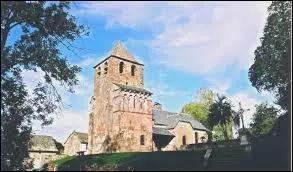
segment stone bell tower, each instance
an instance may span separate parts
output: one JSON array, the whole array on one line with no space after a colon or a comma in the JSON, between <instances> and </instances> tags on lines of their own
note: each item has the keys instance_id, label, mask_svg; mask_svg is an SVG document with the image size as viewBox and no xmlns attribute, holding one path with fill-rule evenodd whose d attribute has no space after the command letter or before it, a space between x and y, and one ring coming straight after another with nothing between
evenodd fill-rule
<instances>
[{"instance_id":1,"label":"stone bell tower","mask_svg":"<svg viewBox=\"0 0 293 172\"><path fill-rule=\"evenodd\" d=\"M120 42L117 42L110 52L108 56L94 67L94 94L91 99L91 110L89 120L89 132L88 149L90 154L106 152L120 152L143 151L152 151L152 102L151 97L152 93L144 89L143 74L143 64L139 63L135 59Z\"/></svg>"}]
</instances>

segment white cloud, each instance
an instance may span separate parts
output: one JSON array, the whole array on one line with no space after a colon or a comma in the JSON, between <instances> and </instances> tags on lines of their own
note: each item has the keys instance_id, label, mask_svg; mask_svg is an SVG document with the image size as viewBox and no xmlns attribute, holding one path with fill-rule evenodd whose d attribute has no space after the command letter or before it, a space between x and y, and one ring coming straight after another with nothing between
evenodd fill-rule
<instances>
[{"instance_id":1,"label":"white cloud","mask_svg":"<svg viewBox=\"0 0 293 172\"><path fill-rule=\"evenodd\" d=\"M143 29L149 31L155 31L152 39L145 40L152 49L159 62L172 67L189 72L202 73L208 73L216 70L220 70L234 63L238 64L242 68L247 68L253 60L253 50L259 42L267 14L266 9L271 2L118 2L88 2L86 3L81 3L82 9L78 14L89 17L90 16L102 17L106 19L107 27L125 27L135 29Z\"/></svg>"},{"instance_id":2,"label":"white cloud","mask_svg":"<svg viewBox=\"0 0 293 172\"><path fill-rule=\"evenodd\" d=\"M233 95L229 96L229 98L233 107L232 109L236 111L240 110L239 109L239 102L241 102L241 105L244 110L245 110L243 115L244 125L247 129L252 121L252 119L253 115L256 110L256 105L262 102L254 98L243 92L240 92ZM237 132L233 126L233 136L236 137L238 136ZM242 122L240 119L240 128L242 128Z\"/></svg>"},{"instance_id":3,"label":"white cloud","mask_svg":"<svg viewBox=\"0 0 293 172\"><path fill-rule=\"evenodd\" d=\"M158 96L173 96L171 97L178 96L183 96L189 93L186 93L188 92L173 89L171 88L167 85L162 83L156 82L150 82L149 86L147 86L145 87L153 93L153 98L158 98Z\"/></svg>"},{"instance_id":4,"label":"white cloud","mask_svg":"<svg viewBox=\"0 0 293 172\"><path fill-rule=\"evenodd\" d=\"M54 120L53 124L42 128L39 121L33 121L33 129L35 132L35 134L46 135L52 136L59 141L63 143L71 131L72 132L74 130L82 132L87 132L88 122L88 109L82 109L74 112L72 108L68 109L66 105L70 105L74 102L83 102L89 100L93 90L92 85L93 87L92 80L88 79L85 75L81 74L76 75L80 82L80 84L74 87L75 93L70 93L68 92L54 80L53 83L55 85L58 92L61 96L63 101L64 106L61 113L56 116L52 116ZM24 78L24 82L29 93L31 96L33 90L38 82L44 82L44 73L38 67L37 72L23 70L22 75ZM86 63L83 64L86 65Z\"/></svg>"},{"instance_id":5,"label":"white cloud","mask_svg":"<svg viewBox=\"0 0 293 172\"><path fill-rule=\"evenodd\" d=\"M31 70L22 70L21 76L22 76L28 92L30 96L31 94L32 96L33 90L36 86L37 86L38 82L45 82L45 80L43 76L46 74L41 70L39 69L41 68L36 68L37 72L35 72Z\"/></svg>"},{"instance_id":6,"label":"white cloud","mask_svg":"<svg viewBox=\"0 0 293 172\"><path fill-rule=\"evenodd\" d=\"M81 74L78 74L77 77L79 80L80 84L76 86L75 91L75 93L73 94L80 96L85 96L90 97L91 93L92 95L93 89L93 80Z\"/></svg>"},{"instance_id":7,"label":"white cloud","mask_svg":"<svg viewBox=\"0 0 293 172\"><path fill-rule=\"evenodd\" d=\"M242 92L238 93L237 93L231 96L230 97L233 107L234 110L238 111L239 109L239 102L241 102L241 104L242 108L246 110L246 109L249 111L245 111L244 115L243 113L244 119L244 123L245 127L248 127L251 122L252 122L252 118L253 114L254 113L256 109L255 105L262 103L260 101L250 96L245 93L240 93ZM241 125L242 127L242 124Z\"/></svg>"},{"instance_id":8,"label":"white cloud","mask_svg":"<svg viewBox=\"0 0 293 172\"><path fill-rule=\"evenodd\" d=\"M183 24L173 24L155 37L150 43L156 54L160 57L160 62L169 66L182 70L195 73L202 73L204 74L222 70L232 64L236 63L241 68L247 69L253 58L251 51L251 47L255 45L259 38L258 33L262 31L265 20L265 11L266 7L264 4L262 12L259 7L259 1L257 4L237 3L232 3L228 5L220 5L213 8L212 6L199 12L196 9L189 17L189 21Z\"/></svg>"},{"instance_id":9,"label":"white cloud","mask_svg":"<svg viewBox=\"0 0 293 172\"><path fill-rule=\"evenodd\" d=\"M51 136L55 139L63 144L71 132L74 130L81 132L88 132L88 115L87 111L78 112L70 111L64 111L54 119L54 121L52 125L46 126L42 128L37 122L34 125L34 130L35 134L40 135L47 135Z\"/></svg>"},{"instance_id":10,"label":"white cloud","mask_svg":"<svg viewBox=\"0 0 293 172\"><path fill-rule=\"evenodd\" d=\"M99 61L96 59L98 58L92 57L91 56L89 57L77 64L78 66L83 67L94 67Z\"/></svg>"}]
</instances>

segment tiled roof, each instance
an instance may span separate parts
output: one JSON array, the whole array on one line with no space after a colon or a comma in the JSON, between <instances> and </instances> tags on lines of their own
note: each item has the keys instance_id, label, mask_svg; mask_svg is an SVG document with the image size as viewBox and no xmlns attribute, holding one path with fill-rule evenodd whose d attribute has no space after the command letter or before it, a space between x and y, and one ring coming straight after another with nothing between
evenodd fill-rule
<instances>
[{"instance_id":1,"label":"tiled roof","mask_svg":"<svg viewBox=\"0 0 293 172\"><path fill-rule=\"evenodd\" d=\"M151 92L145 89L137 87L125 85L121 85L121 84L114 83L114 84L123 89L136 91L139 92L143 92L149 94L153 94Z\"/></svg>"},{"instance_id":2,"label":"tiled roof","mask_svg":"<svg viewBox=\"0 0 293 172\"><path fill-rule=\"evenodd\" d=\"M32 151L51 151L58 152L58 150L55 143L53 139L53 137L49 136L38 135L34 135L30 140L30 145L29 150Z\"/></svg>"},{"instance_id":3,"label":"tiled roof","mask_svg":"<svg viewBox=\"0 0 293 172\"><path fill-rule=\"evenodd\" d=\"M171 136L175 136L167 130L163 128L159 128L153 127L153 134L164 135Z\"/></svg>"},{"instance_id":4,"label":"tiled roof","mask_svg":"<svg viewBox=\"0 0 293 172\"><path fill-rule=\"evenodd\" d=\"M171 129L175 127L179 121L183 122L187 122L190 123L194 130L195 129L209 131L205 126L198 121L194 119L190 116L186 114L175 113L173 112L161 111L153 110L153 118L155 125L162 125L166 126L166 129Z\"/></svg>"}]
</instances>

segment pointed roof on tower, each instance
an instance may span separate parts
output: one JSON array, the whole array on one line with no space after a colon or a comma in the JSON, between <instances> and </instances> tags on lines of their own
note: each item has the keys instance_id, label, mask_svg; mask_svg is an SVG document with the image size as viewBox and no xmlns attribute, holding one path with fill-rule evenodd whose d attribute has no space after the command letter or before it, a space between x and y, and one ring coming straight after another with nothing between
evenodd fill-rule
<instances>
[{"instance_id":1,"label":"pointed roof on tower","mask_svg":"<svg viewBox=\"0 0 293 172\"><path fill-rule=\"evenodd\" d=\"M119 57L127 60L134 61L136 62L135 58L133 56L122 43L121 41L117 41L112 49L110 50L109 55L111 55Z\"/></svg>"},{"instance_id":2,"label":"pointed roof on tower","mask_svg":"<svg viewBox=\"0 0 293 172\"><path fill-rule=\"evenodd\" d=\"M134 64L142 65L142 66L144 65L136 61L136 59L134 57L127 49L123 44L121 41L117 41L107 55L107 57L96 65L95 64L94 68L98 66L98 65L102 63L106 60L112 56L113 57L114 57L131 62L136 63Z\"/></svg>"}]
</instances>

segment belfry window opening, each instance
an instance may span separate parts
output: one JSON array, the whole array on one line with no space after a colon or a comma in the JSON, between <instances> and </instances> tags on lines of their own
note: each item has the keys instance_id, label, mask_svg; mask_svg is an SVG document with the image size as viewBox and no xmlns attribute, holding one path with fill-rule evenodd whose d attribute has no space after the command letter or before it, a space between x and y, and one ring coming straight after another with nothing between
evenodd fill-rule
<instances>
[{"instance_id":1,"label":"belfry window opening","mask_svg":"<svg viewBox=\"0 0 293 172\"><path fill-rule=\"evenodd\" d=\"M124 63L122 62L120 62L119 67L119 71L122 75L124 68Z\"/></svg>"}]
</instances>

